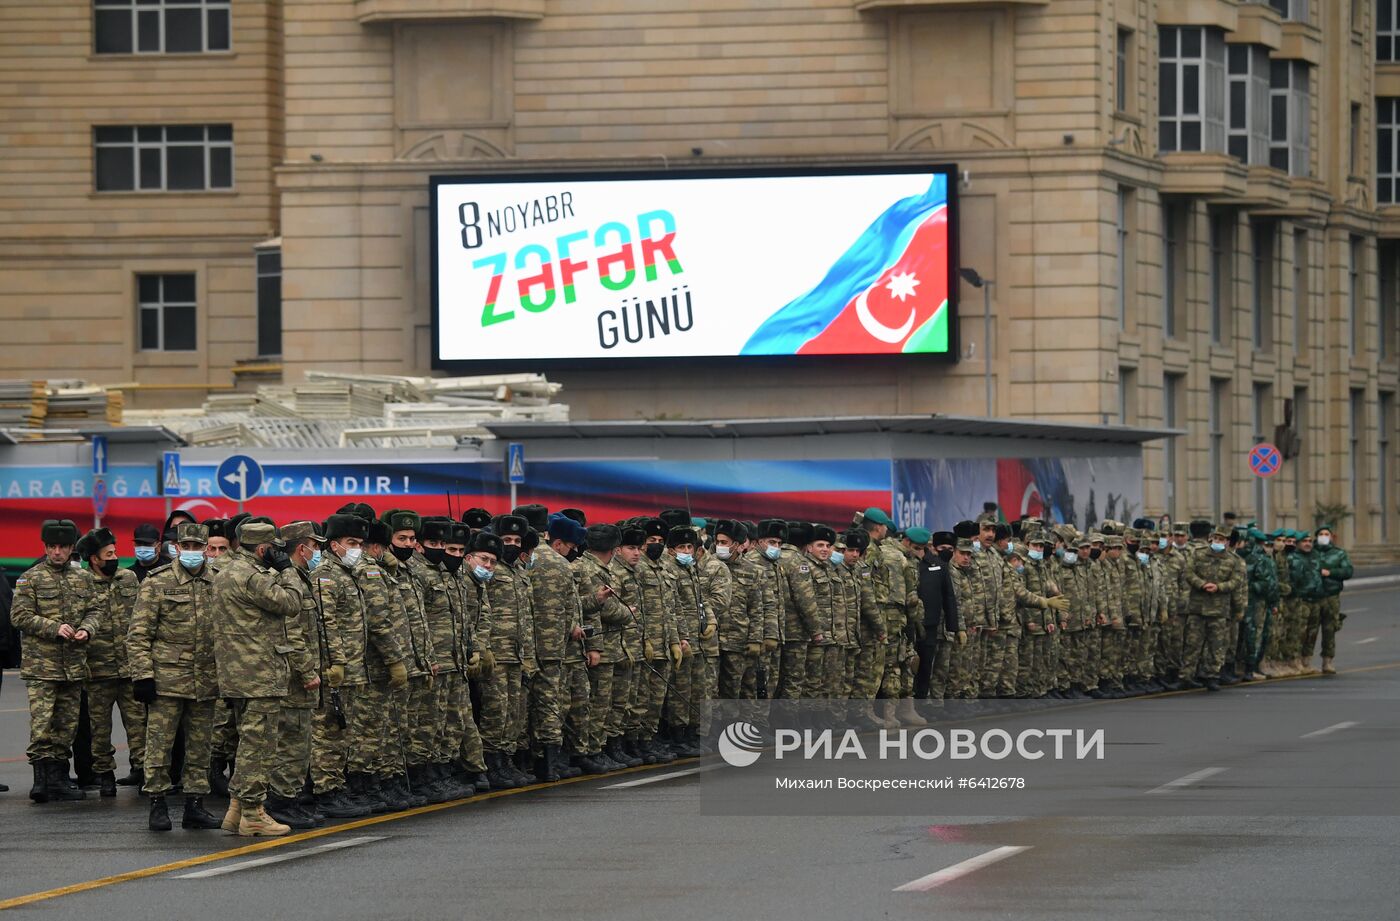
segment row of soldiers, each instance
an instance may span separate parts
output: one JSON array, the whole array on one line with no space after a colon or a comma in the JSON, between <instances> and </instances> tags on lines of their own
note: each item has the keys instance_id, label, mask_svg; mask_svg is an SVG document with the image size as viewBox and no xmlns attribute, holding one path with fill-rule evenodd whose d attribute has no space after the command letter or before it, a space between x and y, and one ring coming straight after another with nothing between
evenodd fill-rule
<instances>
[{"instance_id":1,"label":"row of soldiers","mask_svg":"<svg viewBox=\"0 0 1400 921\"><path fill-rule=\"evenodd\" d=\"M1221 528L1199 521L1158 533L1152 521L1104 522L1088 533L1034 519L963 521L948 532L896 528L883 509L866 509L847 530L783 519L705 521L677 508L612 524L589 524L582 511L526 505L499 516L474 508L459 521L395 508L380 515L363 503L345 506L323 523L172 516L164 532L139 528L136 567L120 569L114 534L101 528L80 536L69 520L43 523L44 559L18 580L12 620L24 636L22 675L29 685L35 801L82 798L66 771L82 692L89 701L94 762L102 795L117 795L111 717L119 711L130 743L133 782L151 797L150 828L171 828L166 797L178 786L185 795L183 825L257 836L504 788L704 754L709 750L708 700L769 698L837 700L850 720L869 726L922 725L914 699L1113 696L1302 672L1322 629L1324 672L1332 673L1341 586L1352 567L1326 527L1308 535ZM231 796L222 822L202 808L212 784ZM171 769L182 739L183 769Z\"/></svg>"}]
</instances>

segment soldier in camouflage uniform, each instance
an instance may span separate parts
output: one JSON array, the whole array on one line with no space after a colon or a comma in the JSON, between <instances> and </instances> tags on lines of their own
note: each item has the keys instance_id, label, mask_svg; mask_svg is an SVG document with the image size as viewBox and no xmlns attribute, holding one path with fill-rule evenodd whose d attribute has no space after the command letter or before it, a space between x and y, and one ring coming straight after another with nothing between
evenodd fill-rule
<instances>
[{"instance_id":1,"label":"soldier in camouflage uniform","mask_svg":"<svg viewBox=\"0 0 1400 921\"><path fill-rule=\"evenodd\" d=\"M21 677L27 683L31 734L27 754L35 778L29 797L36 802L85 798L82 791L68 785L68 756L77 730L83 681L88 677L86 644L102 628L103 602L90 573L68 565L79 535L72 520L46 520L40 528L46 558L22 574L16 582L11 610L11 625L23 635Z\"/></svg>"},{"instance_id":2,"label":"soldier in camouflage uniform","mask_svg":"<svg viewBox=\"0 0 1400 921\"><path fill-rule=\"evenodd\" d=\"M1271 558L1276 570L1276 581L1279 593L1279 601L1269 621L1269 628L1263 640L1264 652L1259 671L1269 677L1281 677L1290 674L1287 661L1291 647L1291 628L1290 605L1293 592L1290 576L1290 561L1295 549L1289 545L1290 529L1280 529L1271 532L1273 544Z\"/></svg>"},{"instance_id":3,"label":"soldier in camouflage uniform","mask_svg":"<svg viewBox=\"0 0 1400 921\"><path fill-rule=\"evenodd\" d=\"M1066 535L1065 545L1056 565L1053 569L1055 581L1069 602L1069 610L1061 613L1059 628L1061 650L1056 684L1063 696L1082 698L1087 696L1091 681L1097 687L1097 674L1091 670L1090 645L1097 642L1098 616L1099 611L1096 590L1087 565L1091 542Z\"/></svg>"},{"instance_id":4,"label":"soldier in camouflage uniform","mask_svg":"<svg viewBox=\"0 0 1400 921\"><path fill-rule=\"evenodd\" d=\"M718 638L719 652L718 697L722 699L753 699L756 691L753 675L762 652L765 618L775 596L760 564L746 557L742 550L747 538L746 527L740 522L727 519L714 521L715 543L712 558L729 569L732 587L729 604L720 621Z\"/></svg>"},{"instance_id":5,"label":"soldier in camouflage uniform","mask_svg":"<svg viewBox=\"0 0 1400 921\"><path fill-rule=\"evenodd\" d=\"M1252 528L1241 546L1241 554L1247 566L1248 604L1241 628L1240 640L1236 658L1240 668L1239 674L1246 680L1258 680L1269 677L1259 671L1272 620L1280 600L1280 589L1278 581L1278 571L1271 556L1264 546L1266 536Z\"/></svg>"},{"instance_id":6,"label":"soldier in camouflage uniform","mask_svg":"<svg viewBox=\"0 0 1400 921\"><path fill-rule=\"evenodd\" d=\"M126 650L126 637L130 622L130 615L140 584L133 572L119 569L115 537L109 529L101 528L89 532L78 543L76 553L87 565L103 607L100 630L87 643L87 661L89 676L86 686L88 701L93 769L98 778L102 797L115 797L117 785L141 784L144 759L145 709L133 696ZM113 707L119 710L127 739L131 775L119 782L115 776L115 750L112 743Z\"/></svg>"},{"instance_id":7,"label":"soldier in camouflage uniform","mask_svg":"<svg viewBox=\"0 0 1400 921\"><path fill-rule=\"evenodd\" d=\"M201 796L209 792L207 773L215 701L220 697L216 661L215 602L212 575L201 554L207 537L204 526L186 523L177 528L180 556L175 563L154 572L141 584L127 637L128 660L135 698L147 706L146 762L144 791L151 797L149 827L160 832L171 828L165 797L171 787L170 762L177 732L183 731L186 740L182 784L186 799L184 828L218 828L218 820L202 808Z\"/></svg>"},{"instance_id":8,"label":"soldier in camouflage uniform","mask_svg":"<svg viewBox=\"0 0 1400 921\"><path fill-rule=\"evenodd\" d=\"M1318 670L1312 664L1312 654L1316 644L1321 621L1320 603L1324 597L1324 579L1321 574L1322 556L1317 550L1311 532L1299 532L1296 551L1290 562L1290 576L1293 582L1297 621L1295 649L1298 655L1295 661L1298 674L1316 674Z\"/></svg>"},{"instance_id":9,"label":"soldier in camouflage uniform","mask_svg":"<svg viewBox=\"0 0 1400 921\"><path fill-rule=\"evenodd\" d=\"M973 561L980 575L983 590L986 594L986 616L981 643L981 666L977 676L978 696L990 698L998 695L998 689L1011 645L1007 632L1015 616L1015 599L1005 586L1005 562L996 545L996 537L999 526L995 519L982 518L978 523L978 532L973 541Z\"/></svg>"},{"instance_id":10,"label":"soldier in camouflage uniform","mask_svg":"<svg viewBox=\"0 0 1400 921\"><path fill-rule=\"evenodd\" d=\"M807 690L807 649L812 643L821 641L818 613L809 564L804 561L792 541L805 539L805 532L795 533L792 523L784 523L779 559L774 562L781 571L783 618L781 626L782 644L776 698L800 700Z\"/></svg>"},{"instance_id":11,"label":"soldier in camouflage uniform","mask_svg":"<svg viewBox=\"0 0 1400 921\"><path fill-rule=\"evenodd\" d=\"M630 613L620 632L621 650L629 665L625 695L613 718L621 733L620 752L637 763L654 764L657 760L643 737L637 710L638 688L646 679L646 672L650 664L645 653L657 654L657 644L645 642L645 621L647 617L638 568L641 564L646 534L634 518L619 526L619 545L608 566L617 599Z\"/></svg>"},{"instance_id":12,"label":"soldier in camouflage uniform","mask_svg":"<svg viewBox=\"0 0 1400 921\"><path fill-rule=\"evenodd\" d=\"M286 835L290 828L267 815L264 804L277 763L278 731L283 703L293 671L304 677L303 688L319 688L320 679L312 667L306 646L295 638L299 632L304 590L303 583L279 581L278 573L292 566L275 527L251 520L239 526L239 550L232 553L214 578L213 595L216 644L215 654L221 698L233 700L232 707L238 719L239 747L230 784L230 807L222 826L245 837Z\"/></svg>"},{"instance_id":13,"label":"soldier in camouflage uniform","mask_svg":"<svg viewBox=\"0 0 1400 921\"><path fill-rule=\"evenodd\" d=\"M1189 587L1185 575L1188 558L1187 544L1190 532L1184 522L1172 525L1164 548L1159 537L1163 586L1168 602L1168 620L1159 633L1158 644L1158 659L1162 663L1164 674L1164 687L1170 690L1180 689L1183 676L1183 657L1185 624L1189 603Z\"/></svg>"},{"instance_id":14,"label":"soldier in camouflage uniform","mask_svg":"<svg viewBox=\"0 0 1400 921\"><path fill-rule=\"evenodd\" d=\"M685 648L680 639L676 618L679 600L674 579L665 561L665 538L668 528L659 518L648 518L639 523L643 541L643 555L635 569L641 601L638 607L645 663L635 688L632 709L634 722L648 752L661 763L673 761L677 755L661 731L661 723L671 675L683 665Z\"/></svg>"},{"instance_id":15,"label":"soldier in camouflage uniform","mask_svg":"<svg viewBox=\"0 0 1400 921\"><path fill-rule=\"evenodd\" d=\"M703 617L706 625L699 630L696 676L700 683L693 689L697 712L697 745L707 754L712 752L710 744L710 708L707 702L717 697L720 653L719 625L726 617L732 599L733 583L729 568L711 554L706 546L706 541L713 539L701 530L694 548L696 577L699 583Z\"/></svg>"},{"instance_id":16,"label":"soldier in camouflage uniform","mask_svg":"<svg viewBox=\"0 0 1400 921\"><path fill-rule=\"evenodd\" d=\"M601 630L589 640L589 648L598 654L597 663L588 669L591 694L584 746L586 750L580 761L585 770L594 773L634 766L642 762L621 750L618 715L624 707L630 687L631 665L623 641L623 633L635 613L620 600L621 591L610 566L621 540L621 530L614 524L593 524L586 529L586 549L573 564L582 614L589 620L598 619Z\"/></svg>"},{"instance_id":17,"label":"soldier in camouflage uniform","mask_svg":"<svg viewBox=\"0 0 1400 921\"><path fill-rule=\"evenodd\" d=\"M979 696L983 661L983 646L988 636L987 629L994 625L997 613L994 607L994 598L984 581L983 572L976 561L978 556L974 541L981 533L975 523L965 520L954 525L955 551L953 558L954 583L960 616L968 639L952 649L948 690L953 698L974 699ZM965 565L958 562L964 559L958 550L966 550Z\"/></svg>"},{"instance_id":18,"label":"soldier in camouflage uniform","mask_svg":"<svg viewBox=\"0 0 1400 921\"><path fill-rule=\"evenodd\" d=\"M767 519L754 523L749 534L749 549L744 553L747 560L757 565L763 585L764 605L762 635L761 668L756 665L752 677L755 696L776 697L781 666L785 615L785 601L788 591L785 573L780 564L783 542L786 538L786 522L780 519Z\"/></svg>"},{"instance_id":19,"label":"soldier in camouflage uniform","mask_svg":"<svg viewBox=\"0 0 1400 921\"><path fill-rule=\"evenodd\" d=\"M1344 582L1353 576L1353 565L1346 551L1334 543L1333 529L1328 525L1320 525L1316 530L1316 552L1319 557L1318 567L1321 584L1320 598L1317 603L1321 633L1322 674L1335 674L1335 635L1341 628L1345 618L1340 606L1340 595L1344 587ZM1311 661L1312 649L1310 642L1304 652Z\"/></svg>"},{"instance_id":20,"label":"soldier in camouflage uniform","mask_svg":"<svg viewBox=\"0 0 1400 921\"><path fill-rule=\"evenodd\" d=\"M1210 544L1193 552L1187 566L1186 577L1191 589L1184 645L1184 674L1190 683L1198 687L1202 684L1210 691L1219 690L1219 675L1223 662L1222 636L1226 633L1226 621L1231 615L1231 605L1238 578L1237 558L1227 552L1228 533L1223 527L1210 530Z\"/></svg>"},{"instance_id":21,"label":"soldier in camouflage uniform","mask_svg":"<svg viewBox=\"0 0 1400 921\"><path fill-rule=\"evenodd\" d=\"M535 672L534 639L530 616L532 603L530 582L523 573L499 561L505 552L503 539L493 534L481 534L473 538L473 571L467 576L483 583L491 612L490 635L482 640L492 653L495 668L476 679L481 698L480 729L488 780L493 788L504 789L520 787L535 780L514 763L526 734L526 671ZM528 526L520 516L501 516L495 525L519 542ZM558 779L557 772L547 771L561 760L551 744L542 750L547 774L539 779ZM478 566L491 572L486 579L474 571Z\"/></svg>"},{"instance_id":22,"label":"soldier in camouflage uniform","mask_svg":"<svg viewBox=\"0 0 1400 921\"><path fill-rule=\"evenodd\" d=\"M1036 698L1045 693L1046 641L1053 631L1047 632L1046 627L1058 613L1068 609L1068 602L1053 591L1039 566L1033 568L1028 564L1029 552L1027 545L1017 544L1015 553L1005 559L1004 586L1014 605L1012 617L1003 629L1014 639L1014 645L1008 642L1008 653L997 689L997 697ZM1004 551L1003 544L1009 543L998 526L997 546ZM1032 661L1023 664L1020 658L1023 650ZM1044 542L1042 537L1036 544L1043 554ZM1038 643L1031 643L1032 638L1039 638Z\"/></svg>"},{"instance_id":23,"label":"soldier in camouflage uniform","mask_svg":"<svg viewBox=\"0 0 1400 921\"><path fill-rule=\"evenodd\" d=\"M701 709L704 705L705 657L700 647L702 635L716 633L718 625L704 609L704 590L699 575L695 570L694 549L699 537L695 529L686 525L672 526L667 535L664 565L676 589L676 625L682 651L682 662L672 673L664 717L671 730L674 751L683 758L704 755L699 738Z\"/></svg>"},{"instance_id":24,"label":"soldier in camouflage uniform","mask_svg":"<svg viewBox=\"0 0 1400 921\"><path fill-rule=\"evenodd\" d=\"M839 683L844 676L844 668L841 659L840 633L844 631L845 597L844 584L834 570L830 558L836 535L834 530L824 525L815 525L808 528L808 541L800 547L809 567L817 608L818 626L822 639L809 645L807 653L805 697L809 699L832 699L840 696Z\"/></svg>"},{"instance_id":25,"label":"soldier in camouflage uniform","mask_svg":"<svg viewBox=\"0 0 1400 921\"><path fill-rule=\"evenodd\" d=\"M540 535L540 544L531 554L530 584L532 593L534 642L538 674L531 679L528 690L528 711L532 745L542 750L547 746L564 746L564 707L573 702L579 675L587 686L586 675L577 663L583 637L577 592L569 562L559 550L576 557L583 529L570 519L556 527L561 533L578 539L570 541L551 532L552 523L544 505L518 507L513 513L525 518ZM570 755L578 756L580 739L571 737Z\"/></svg>"},{"instance_id":26,"label":"soldier in camouflage uniform","mask_svg":"<svg viewBox=\"0 0 1400 921\"><path fill-rule=\"evenodd\" d=\"M885 650L887 642L886 628L878 600L881 586L872 561L870 532L863 526L845 532L847 564L850 568L855 589L856 615L852 630L856 643L851 665L851 698L858 703L853 710L858 720L873 725L884 725L872 709L883 675Z\"/></svg>"}]
</instances>

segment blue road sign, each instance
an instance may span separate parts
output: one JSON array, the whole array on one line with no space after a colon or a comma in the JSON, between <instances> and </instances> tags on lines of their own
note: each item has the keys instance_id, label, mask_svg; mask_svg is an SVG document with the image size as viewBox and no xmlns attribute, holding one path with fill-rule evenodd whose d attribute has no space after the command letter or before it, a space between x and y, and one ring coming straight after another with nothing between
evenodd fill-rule
<instances>
[{"instance_id":1,"label":"blue road sign","mask_svg":"<svg viewBox=\"0 0 1400 921\"><path fill-rule=\"evenodd\" d=\"M94 483L92 493L92 506L94 515L99 518L104 517L107 507L109 498L109 494L105 479L98 477Z\"/></svg>"},{"instance_id":2,"label":"blue road sign","mask_svg":"<svg viewBox=\"0 0 1400 921\"><path fill-rule=\"evenodd\" d=\"M179 452L173 451L162 452L161 473L162 494L168 496L180 495L182 491L181 480L181 456Z\"/></svg>"},{"instance_id":3,"label":"blue road sign","mask_svg":"<svg viewBox=\"0 0 1400 921\"><path fill-rule=\"evenodd\" d=\"M1252 472L1258 477L1267 478L1275 475L1281 470L1282 458L1279 448L1269 443L1260 443L1252 448L1249 454L1249 465Z\"/></svg>"},{"instance_id":4,"label":"blue road sign","mask_svg":"<svg viewBox=\"0 0 1400 921\"><path fill-rule=\"evenodd\" d=\"M92 472L94 476L105 476L108 471L108 444L106 436L94 435L92 439Z\"/></svg>"},{"instance_id":5,"label":"blue road sign","mask_svg":"<svg viewBox=\"0 0 1400 921\"><path fill-rule=\"evenodd\" d=\"M512 484L523 484L525 480L524 459L524 447L522 443L508 443L507 466L508 482Z\"/></svg>"},{"instance_id":6,"label":"blue road sign","mask_svg":"<svg viewBox=\"0 0 1400 921\"><path fill-rule=\"evenodd\" d=\"M260 490L263 482L263 471L257 461L247 455L234 455L225 459L217 469L215 478L218 489L228 499L239 502L245 502L256 496Z\"/></svg>"}]
</instances>

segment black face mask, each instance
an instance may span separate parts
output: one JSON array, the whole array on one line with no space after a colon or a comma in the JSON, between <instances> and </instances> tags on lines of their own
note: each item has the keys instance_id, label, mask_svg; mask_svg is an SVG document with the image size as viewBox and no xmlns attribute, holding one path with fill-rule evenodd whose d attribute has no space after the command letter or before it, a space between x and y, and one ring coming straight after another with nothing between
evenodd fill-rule
<instances>
[{"instance_id":1,"label":"black face mask","mask_svg":"<svg viewBox=\"0 0 1400 921\"><path fill-rule=\"evenodd\" d=\"M581 554L581 552L578 547L573 547L565 556L566 561L571 563L577 560Z\"/></svg>"},{"instance_id":2,"label":"black face mask","mask_svg":"<svg viewBox=\"0 0 1400 921\"><path fill-rule=\"evenodd\" d=\"M1101 556L1103 551L1100 549L1091 549L1089 553L1091 559L1098 560Z\"/></svg>"},{"instance_id":3,"label":"black face mask","mask_svg":"<svg viewBox=\"0 0 1400 921\"><path fill-rule=\"evenodd\" d=\"M389 549L392 555L400 561L406 563L412 556L415 550L411 547L402 547L395 545L391 545Z\"/></svg>"},{"instance_id":4,"label":"black face mask","mask_svg":"<svg viewBox=\"0 0 1400 921\"><path fill-rule=\"evenodd\" d=\"M464 557L445 555L443 561L443 565L448 573L455 574L461 567L464 561Z\"/></svg>"},{"instance_id":5,"label":"black face mask","mask_svg":"<svg viewBox=\"0 0 1400 921\"><path fill-rule=\"evenodd\" d=\"M444 548L424 548L423 553L426 560L433 565L438 565L442 563L446 555Z\"/></svg>"},{"instance_id":6,"label":"black face mask","mask_svg":"<svg viewBox=\"0 0 1400 921\"><path fill-rule=\"evenodd\" d=\"M646 545L644 551L649 560L653 561L658 561L663 554L664 548L662 544L653 543Z\"/></svg>"},{"instance_id":7,"label":"black face mask","mask_svg":"<svg viewBox=\"0 0 1400 921\"><path fill-rule=\"evenodd\" d=\"M113 577L118 572L120 561L114 558L103 562L100 568L101 572L108 578Z\"/></svg>"},{"instance_id":8,"label":"black face mask","mask_svg":"<svg viewBox=\"0 0 1400 921\"><path fill-rule=\"evenodd\" d=\"M506 544L502 547L502 559L506 565L511 566L515 565L523 549L519 546Z\"/></svg>"},{"instance_id":9,"label":"black face mask","mask_svg":"<svg viewBox=\"0 0 1400 921\"><path fill-rule=\"evenodd\" d=\"M951 561L954 552L951 548L937 550L938 557L945 562Z\"/></svg>"},{"instance_id":10,"label":"black face mask","mask_svg":"<svg viewBox=\"0 0 1400 921\"><path fill-rule=\"evenodd\" d=\"M1297 549L1295 545L1284 545L1284 553L1295 553Z\"/></svg>"},{"instance_id":11,"label":"black face mask","mask_svg":"<svg viewBox=\"0 0 1400 921\"><path fill-rule=\"evenodd\" d=\"M1132 554L1136 554L1138 550L1140 545L1136 544L1127 544L1127 551Z\"/></svg>"}]
</instances>

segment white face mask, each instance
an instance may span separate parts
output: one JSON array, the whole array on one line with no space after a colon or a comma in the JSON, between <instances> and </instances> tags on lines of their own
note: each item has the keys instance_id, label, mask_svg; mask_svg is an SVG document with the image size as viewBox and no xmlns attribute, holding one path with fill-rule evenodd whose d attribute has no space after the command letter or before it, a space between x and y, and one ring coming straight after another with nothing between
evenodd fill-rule
<instances>
[{"instance_id":1,"label":"white face mask","mask_svg":"<svg viewBox=\"0 0 1400 921\"><path fill-rule=\"evenodd\" d=\"M348 567L354 567L360 561L362 554L362 548L348 548L341 557L342 562Z\"/></svg>"},{"instance_id":2,"label":"white face mask","mask_svg":"<svg viewBox=\"0 0 1400 921\"><path fill-rule=\"evenodd\" d=\"M716 545L714 552L717 558L721 560L727 560L731 558L731 547L727 545Z\"/></svg>"},{"instance_id":3,"label":"white face mask","mask_svg":"<svg viewBox=\"0 0 1400 921\"><path fill-rule=\"evenodd\" d=\"M1316 544L1325 547L1330 545L1331 541L1330 535L1321 535L1316 538Z\"/></svg>"}]
</instances>

